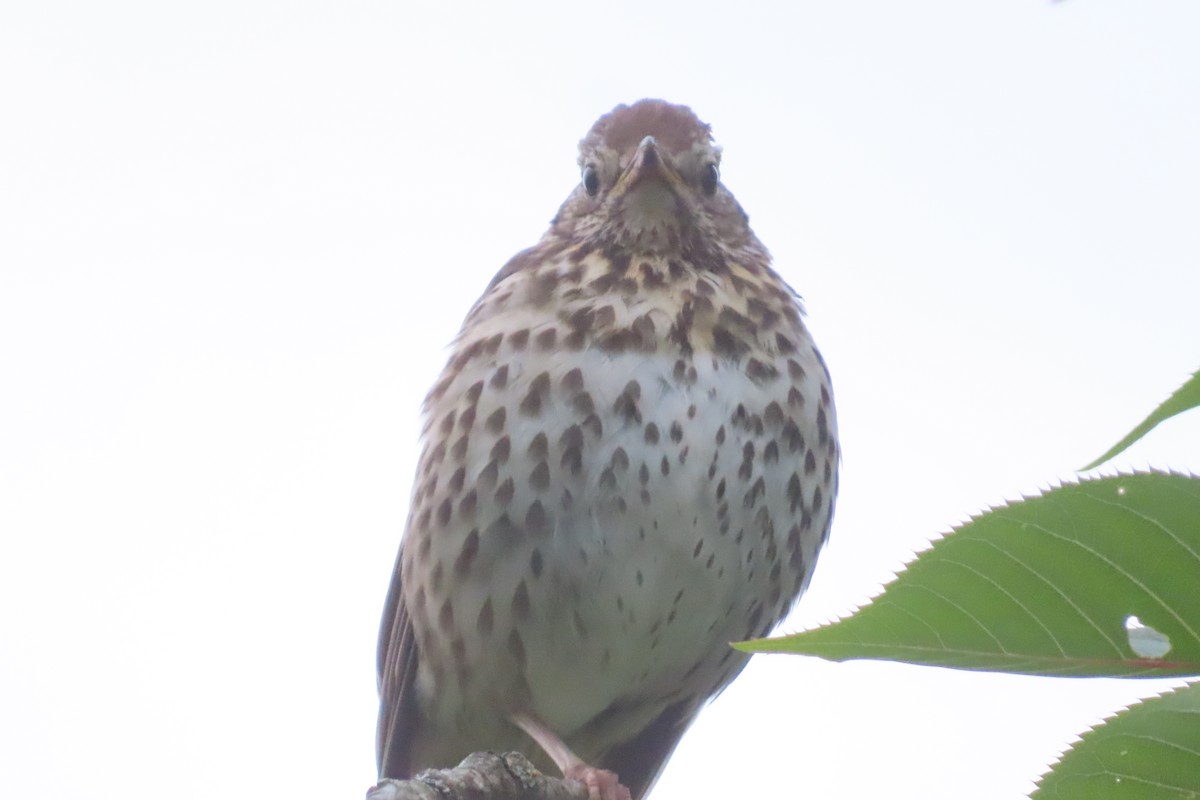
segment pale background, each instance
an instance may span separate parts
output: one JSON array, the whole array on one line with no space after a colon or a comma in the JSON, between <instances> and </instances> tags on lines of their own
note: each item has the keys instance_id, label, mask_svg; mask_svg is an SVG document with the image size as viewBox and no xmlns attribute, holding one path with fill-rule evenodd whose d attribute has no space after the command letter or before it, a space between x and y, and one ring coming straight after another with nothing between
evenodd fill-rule
<instances>
[{"instance_id":1,"label":"pale background","mask_svg":"<svg viewBox=\"0 0 1200 800\"><path fill-rule=\"evenodd\" d=\"M373 780L374 638L414 471L418 406L467 307L510 254L534 242L576 180L575 144L602 111L646 95L687 103L712 124L726 154L723 176L801 295L835 380L845 458L834 538L789 629L837 615L866 599L914 549L976 510L1071 477L1200 367L1200 4L1186 0L1023 0L744 4L617 2L568 4L209 2L6 3L0 16L0 797L359 797ZM1072 734L1162 684L1056 681L772 656L757 659L686 738L654 797L1019 798ZM1200 467L1200 415L1165 424L1115 465Z\"/></svg>"}]
</instances>

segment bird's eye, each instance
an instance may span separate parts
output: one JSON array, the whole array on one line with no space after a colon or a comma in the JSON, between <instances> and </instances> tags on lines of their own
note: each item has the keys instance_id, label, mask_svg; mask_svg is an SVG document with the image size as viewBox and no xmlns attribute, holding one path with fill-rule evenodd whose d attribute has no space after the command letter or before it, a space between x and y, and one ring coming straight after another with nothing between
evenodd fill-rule
<instances>
[{"instance_id":1,"label":"bird's eye","mask_svg":"<svg viewBox=\"0 0 1200 800\"><path fill-rule=\"evenodd\" d=\"M701 179L701 187L705 194L710 196L715 193L719 180L719 169L715 163L708 163L705 167Z\"/></svg>"},{"instance_id":2,"label":"bird's eye","mask_svg":"<svg viewBox=\"0 0 1200 800\"><path fill-rule=\"evenodd\" d=\"M584 167L582 174L582 185L589 196L595 197L599 190L600 186L600 179L597 171L594 165L589 164Z\"/></svg>"}]
</instances>

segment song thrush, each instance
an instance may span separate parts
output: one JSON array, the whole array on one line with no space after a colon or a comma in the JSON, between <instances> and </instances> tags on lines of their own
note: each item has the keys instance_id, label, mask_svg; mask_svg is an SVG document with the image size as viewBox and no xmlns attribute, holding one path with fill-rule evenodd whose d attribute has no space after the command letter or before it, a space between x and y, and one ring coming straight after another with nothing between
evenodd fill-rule
<instances>
[{"instance_id":1,"label":"song thrush","mask_svg":"<svg viewBox=\"0 0 1200 800\"><path fill-rule=\"evenodd\" d=\"M644 797L697 712L736 676L747 660L727 643L765 634L784 616L807 585L833 515L839 455L829 373L805 326L798 298L776 273L740 206L719 179L720 152L705 125L686 107L645 99L602 116L580 144L581 179L540 241L502 267L465 319L446 367L425 401L423 440L409 517L383 618L379 655L380 707L378 754L381 777L405 777L422 768L451 766L471 751L516 749L587 783L592 798Z\"/></svg>"}]
</instances>

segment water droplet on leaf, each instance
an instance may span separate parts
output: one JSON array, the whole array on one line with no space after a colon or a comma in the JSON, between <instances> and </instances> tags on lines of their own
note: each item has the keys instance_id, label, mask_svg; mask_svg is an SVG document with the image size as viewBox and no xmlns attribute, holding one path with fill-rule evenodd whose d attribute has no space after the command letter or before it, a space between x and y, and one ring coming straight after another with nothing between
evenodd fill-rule
<instances>
[{"instance_id":1,"label":"water droplet on leaf","mask_svg":"<svg viewBox=\"0 0 1200 800\"><path fill-rule=\"evenodd\" d=\"M1124 622L1130 647L1138 657L1155 659L1162 658L1171 650L1171 643L1169 638L1164 634L1149 626L1145 625L1135 615L1129 615Z\"/></svg>"}]
</instances>

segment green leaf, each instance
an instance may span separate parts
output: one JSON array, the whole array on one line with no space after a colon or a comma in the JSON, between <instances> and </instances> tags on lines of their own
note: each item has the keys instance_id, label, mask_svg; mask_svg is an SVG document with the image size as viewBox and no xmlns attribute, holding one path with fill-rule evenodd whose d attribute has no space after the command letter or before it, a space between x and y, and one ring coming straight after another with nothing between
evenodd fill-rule
<instances>
[{"instance_id":1,"label":"green leaf","mask_svg":"<svg viewBox=\"0 0 1200 800\"><path fill-rule=\"evenodd\" d=\"M1175 392L1127 435L1096 460L1083 467L1084 471L1093 469L1123 451L1164 420L1200 405L1200 369Z\"/></svg>"},{"instance_id":2,"label":"green leaf","mask_svg":"<svg viewBox=\"0 0 1200 800\"><path fill-rule=\"evenodd\" d=\"M1168 798L1200 798L1200 684L1191 684L1132 706L1085 734L1039 782L1038 789L1030 796L1035 800L1162 800Z\"/></svg>"},{"instance_id":3,"label":"green leaf","mask_svg":"<svg viewBox=\"0 0 1200 800\"><path fill-rule=\"evenodd\" d=\"M1163 677L1200 674L1200 479L1180 474L1155 472L1120 475L1060 486L1044 494L989 511L964 524L922 553L866 607L835 623L787 637L743 643L737 647L752 652L785 652L813 655L833 660L884 659L929 665L1030 674Z\"/></svg>"}]
</instances>

